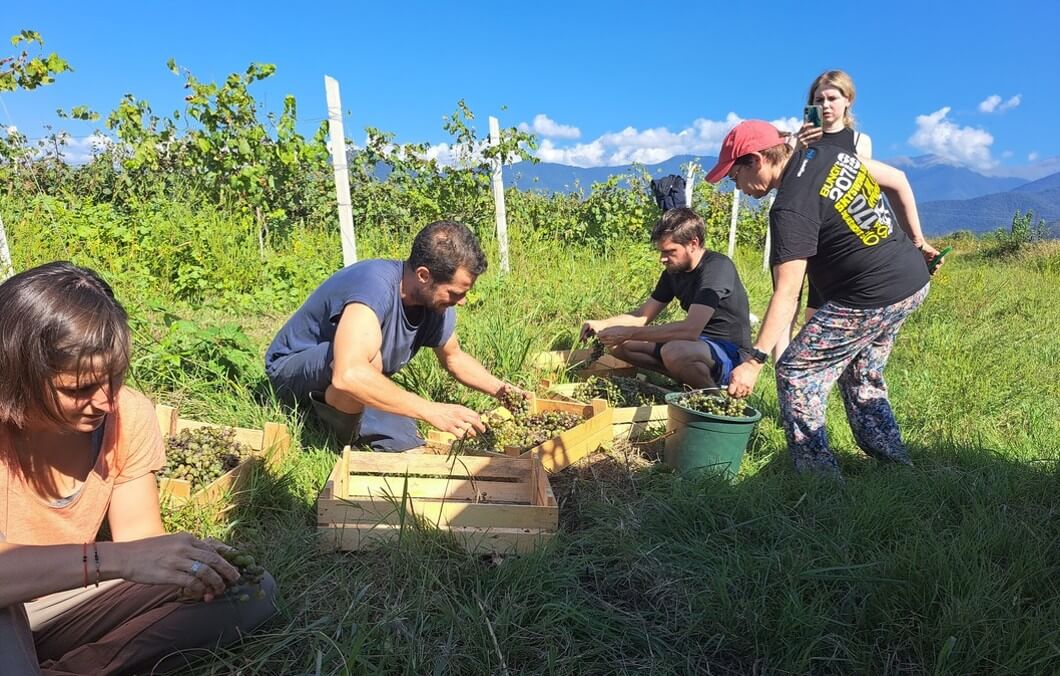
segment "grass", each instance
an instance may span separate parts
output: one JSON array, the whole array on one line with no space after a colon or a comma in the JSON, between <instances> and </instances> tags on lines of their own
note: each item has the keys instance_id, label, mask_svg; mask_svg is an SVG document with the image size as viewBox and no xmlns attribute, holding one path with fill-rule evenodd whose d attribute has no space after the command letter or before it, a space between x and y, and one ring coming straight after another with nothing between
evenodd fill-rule
<instances>
[{"instance_id":1,"label":"grass","mask_svg":"<svg viewBox=\"0 0 1060 676\"><path fill-rule=\"evenodd\" d=\"M299 449L278 474L258 474L243 507L222 513L180 511L169 515L170 524L239 541L277 577L280 591L278 617L237 647L200 654L189 674L873 674L1054 674L1060 661L1060 506L1060 386L1055 365L1060 362L1060 305L1053 296L1060 278L1055 246L998 262L966 249L949 259L923 308L904 326L887 371L893 402L916 468L882 467L857 450L836 395L829 406L829 431L847 481L843 486L794 476L777 420L771 369L764 370L754 400L765 412L736 482L681 478L658 464L658 444L618 444L552 479L561 507L562 532L545 548L530 555L490 561L465 553L439 533L411 528L402 543L359 554L320 554L314 546L314 500L336 458L328 439L312 422L304 423L262 397L254 383L232 388L194 379L152 391L150 374L138 374L150 395L179 404L188 417L247 426L283 419L293 427ZM501 375L533 385L527 354L572 342L581 320L630 309L649 292L659 269L646 245L602 255L577 247L513 246L511 275L483 277L457 323L463 345ZM249 327L261 351L296 303L241 313L214 306L192 307L170 300L171 309L205 324L235 321ZM421 354L403 378L421 392L484 407L487 401L446 380L429 354ZM757 252L748 251L737 261L757 315L763 316L770 285ZM390 245L359 240L364 256Z\"/></svg>"}]
</instances>

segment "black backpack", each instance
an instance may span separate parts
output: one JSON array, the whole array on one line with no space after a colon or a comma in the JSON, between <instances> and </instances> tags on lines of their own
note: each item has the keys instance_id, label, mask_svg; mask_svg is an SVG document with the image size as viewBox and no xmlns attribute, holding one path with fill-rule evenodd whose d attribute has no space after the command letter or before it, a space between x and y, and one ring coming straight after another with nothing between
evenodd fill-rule
<instances>
[{"instance_id":1,"label":"black backpack","mask_svg":"<svg viewBox=\"0 0 1060 676\"><path fill-rule=\"evenodd\" d=\"M672 174L660 179L651 181L651 188L655 201L663 212L676 208L685 206L685 198L686 180L681 176Z\"/></svg>"}]
</instances>

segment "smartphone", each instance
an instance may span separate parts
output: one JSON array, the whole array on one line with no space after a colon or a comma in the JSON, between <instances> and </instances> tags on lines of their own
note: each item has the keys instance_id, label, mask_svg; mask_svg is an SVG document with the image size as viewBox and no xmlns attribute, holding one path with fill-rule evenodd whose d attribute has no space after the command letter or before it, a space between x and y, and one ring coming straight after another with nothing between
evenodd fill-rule
<instances>
[{"instance_id":1,"label":"smartphone","mask_svg":"<svg viewBox=\"0 0 1060 676\"><path fill-rule=\"evenodd\" d=\"M816 127L822 127L822 110L820 105L806 105L804 108L804 122L811 124Z\"/></svg>"},{"instance_id":2,"label":"smartphone","mask_svg":"<svg viewBox=\"0 0 1060 676\"><path fill-rule=\"evenodd\" d=\"M952 246L947 246L935 257L931 261L929 264L929 273L933 274L938 266L941 262L944 257L952 251Z\"/></svg>"}]
</instances>

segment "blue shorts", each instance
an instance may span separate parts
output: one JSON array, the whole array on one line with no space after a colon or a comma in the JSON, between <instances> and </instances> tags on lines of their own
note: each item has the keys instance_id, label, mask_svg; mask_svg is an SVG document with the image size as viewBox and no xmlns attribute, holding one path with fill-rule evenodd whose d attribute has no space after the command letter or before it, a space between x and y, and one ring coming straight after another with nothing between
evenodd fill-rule
<instances>
[{"instance_id":1,"label":"blue shorts","mask_svg":"<svg viewBox=\"0 0 1060 676\"><path fill-rule=\"evenodd\" d=\"M708 345L710 349L716 365L711 371L715 381L721 386L728 386L732 371L741 361L738 346L728 341L700 335L700 341Z\"/></svg>"},{"instance_id":2,"label":"blue shorts","mask_svg":"<svg viewBox=\"0 0 1060 676\"><path fill-rule=\"evenodd\" d=\"M722 339L710 338L701 334L698 339L710 348L713 363L711 367L711 378L721 386L727 386L729 382L733 368L741 363L738 346L728 341ZM663 343L655 343L654 354L655 358L661 361L661 352Z\"/></svg>"}]
</instances>

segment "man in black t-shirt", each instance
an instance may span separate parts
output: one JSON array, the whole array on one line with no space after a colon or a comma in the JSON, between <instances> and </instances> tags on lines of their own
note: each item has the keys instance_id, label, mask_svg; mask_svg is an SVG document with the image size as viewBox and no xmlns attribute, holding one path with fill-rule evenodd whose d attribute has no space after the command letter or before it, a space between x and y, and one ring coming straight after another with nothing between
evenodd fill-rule
<instances>
[{"instance_id":1,"label":"man in black t-shirt","mask_svg":"<svg viewBox=\"0 0 1060 676\"><path fill-rule=\"evenodd\" d=\"M732 261L723 255L703 248L705 229L702 219L691 209L682 207L667 211L653 229L651 241L659 252L665 268L652 294L641 306L629 313L599 320L585 321L581 331L582 340L594 335L618 357L637 366L660 371L692 387L701 388L727 384L731 370L742 361L750 345L749 313L747 295ZM687 314L683 320L652 326L648 326L675 297Z\"/></svg>"}]
</instances>

